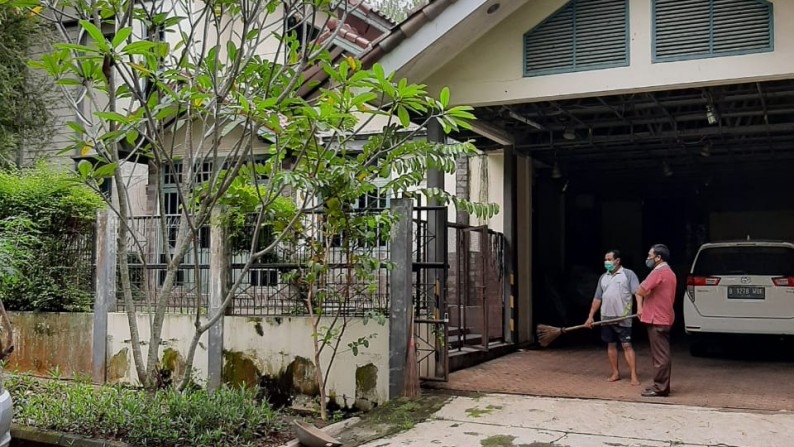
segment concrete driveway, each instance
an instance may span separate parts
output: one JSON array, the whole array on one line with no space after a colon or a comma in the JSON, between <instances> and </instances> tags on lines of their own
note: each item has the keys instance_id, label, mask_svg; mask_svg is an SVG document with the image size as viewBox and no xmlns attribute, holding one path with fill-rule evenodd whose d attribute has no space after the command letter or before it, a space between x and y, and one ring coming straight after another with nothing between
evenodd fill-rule
<instances>
[{"instance_id":1,"label":"concrete driveway","mask_svg":"<svg viewBox=\"0 0 794 447\"><path fill-rule=\"evenodd\" d=\"M642 386L630 386L622 352L620 356L621 373L625 379L610 384L605 380L609 374L605 348L596 345L551 347L541 350L520 351L480 365L452 373L448 383L427 385L456 391L505 393L540 396L586 398L624 401L690 405L723 408L781 411L794 411L794 364L792 343L785 343L778 346L751 346L741 352L718 353L708 358L691 357L684 344L673 345L671 395L665 398L642 398L639 393L649 384L652 376L650 355L646 346L636 346L638 373Z\"/></svg>"},{"instance_id":2,"label":"concrete driveway","mask_svg":"<svg viewBox=\"0 0 794 447\"><path fill-rule=\"evenodd\" d=\"M474 397L456 396L431 417L402 433L366 443L365 447L427 446L450 447L497 447L520 446L551 447L558 446L599 447L674 447L714 446L753 447L789 447L794 440L794 414L751 411L729 411L698 407L645 403L555 398L496 394Z\"/></svg>"}]
</instances>

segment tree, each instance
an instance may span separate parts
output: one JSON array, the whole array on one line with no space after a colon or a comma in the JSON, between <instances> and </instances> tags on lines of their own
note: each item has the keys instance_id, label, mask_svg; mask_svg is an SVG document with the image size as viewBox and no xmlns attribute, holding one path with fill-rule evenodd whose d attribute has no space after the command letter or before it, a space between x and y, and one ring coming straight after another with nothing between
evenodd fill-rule
<instances>
[{"instance_id":1,"label":"tree","mask_svg":"<svg viewBox=\"0 0 794 447\"><path fill-rule=\"evenodd\" d=\"M494 213L496 207L459 200L440 190L421 188L427 170L454 171L454 158L475 153L470 143L444 144L412 140L411 121L438 120L447 132L468 126L470 107L450 107L447 89L437 98L429 97L422 86L394 79L377 65L367 71L352 57L332 57L332 39L310 40L314 26L323 29L331 16L344 21L354 4L329 0L254 1L218 0L197 3L189 0L139 2L124 0L86 2L67 0L57 3L67 8L52 10L53 23L64 41L32 65L49 73L63 90L79 119L68 124L75 133L74 144L66 149L94 155L94 162L82 161L77 168L85 181L96 188L109 181L116 192L107 202L120 219L118 250L121 290L129 320L136 373L147 389L158 385L158 355L164 319L180 268L184 268L186 256L199 250L201 229L211 223L211 215L246 216L256 229L247 241L245 267L226 292L220 309L209 314L199 299L195 306L195 330L186 363L191 366L201 335L221 319L252 265L288 243L311 252L296 273L306 289L306 313L326 312L321 302L333 295L323 287L323 276L329 274L328 243L341 232L371 240L371 225L387 226L395 217L388 211L360 222L341 213L356 195L380 187L392 195L423 194L482 215ZM128 260L152 263L143 250L146 240L131 227L130 184L124 174L126 167L142 159L163 176L156 181L158 205L152 215L167 216L166 207L178 202L178 218L169 225L163 217L157 229L167 264L161 287L143 296L152 296L148 351L143 353ZM383 119L382 129L360 150L353 150L352 143L366 124ZM325 71L330 83L319 86L306 82L304 74L313 69ZM315 324L316 350L340 336L338 329L323 334ZM319 210L329 216L310 237L304 231ZM87 38L76 42L68 23L77 23ZM185 388L190 378L190 366L179 384ZM207 287L196 281L199 296ZM316 90L309 96L299 93L306 88ZM70 95L66 87L78 87L77 94ZM173 195L166 197L165 182ZM263 227L271 230L263 240ZM362 268L358 278L369 274Z\"/></svg>"},{"instance_id":2,"label":"tree","mask_svg":"<svg viewBox=\"0 0 794 447\"><path fill-rule=\"evenodd\" d=\"M35 46L43 46L46 42L47 31L35 16L36 10L27 12L3 0L0 0L0 167L12 165L20 166L23 162L23 147L35 141L39 144L46 142L51 132L52 116L46 104L50 95L50 84L40 82L32 77L27 68L27 62Z\"/></svg>"}]
</instances>

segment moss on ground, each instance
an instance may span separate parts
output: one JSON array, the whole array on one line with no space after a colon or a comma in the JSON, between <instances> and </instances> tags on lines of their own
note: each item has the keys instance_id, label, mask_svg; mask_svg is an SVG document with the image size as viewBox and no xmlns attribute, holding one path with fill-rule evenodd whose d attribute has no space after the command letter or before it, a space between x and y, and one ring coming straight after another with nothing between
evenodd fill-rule
<instances>
[{"instance_id":1,"label":"moss on ground","mask_svg":"<svg viewBox=\"0 0 794 447\"><path fill-rule=\"evenodd\" d=\"M501 435L496 435L481 440L480 443L483 447L513 447L513 440L517 438L515 436Z\"/></svg>"},{"instance_id":2,"label":"moss on ground","mask_svg":"<svg viewBox=\"0 0 794 447\"><path fill-rule=\"evenodd\" d=\"M466 409L466 414L470 417L474 418L478 418L482 416L491 414L494 410L498 410L504 408L501 406L488 405L485 409L481 409L477 407Z\"/></svg>"},{"instance_id":3,"label":"moss on ground","mask_svg":"<svg viewBox=\"0 0 794 447\"><path fill-rule=\"evenodd\" d=\"M379 406L362 416L362 421L351 427L337 438L345 445L358 445L380 438L392 436L398 433L412 428L417 424L428 419L439 410L450 400L451 396L432 393L427 393L413 399L403 398L397 398Z\"/></svg>"}]
</instances>

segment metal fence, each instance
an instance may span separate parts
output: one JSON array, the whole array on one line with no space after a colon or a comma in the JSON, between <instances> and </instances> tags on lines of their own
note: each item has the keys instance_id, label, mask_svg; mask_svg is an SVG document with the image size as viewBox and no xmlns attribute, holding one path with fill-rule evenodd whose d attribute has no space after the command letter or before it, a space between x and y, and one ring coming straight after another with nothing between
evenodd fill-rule
<instances>
[{"instance_id":1,"label":"metal fence","mask_svg":"<svg viewBox=\"0 0 794 447\"><path fill-rule=\"evenodd\" d=\"M179 216L153 217L132 217L128 222L129 229L127 236L127 261L129 269L130 287L134 305L136 310L145 311L153 309L162 291L162 287L166 279L170 259L168 247L174 247L181 219ZM174 273L175 277L167 306L168 312L181 313L191 313L198 309L206 310L208 302L209 273L209 228L201 228L199 232L198 245L198 256L192 247L188 250L179 266ZM119 280L117 294L118 304L121 309L125 306L123 286Z\"/></svg>"},{"instance_id":2,"label":"metal fence","mask_svg":"<svg viewBox=\"0 0 794 447\"><path fill-rule=\"evenodd\" d=\"M300 219L302 237L277 243L272 250L246 268L250 258L256 223L253 216L247 216L244 224L233 231L225 241L229 252L230 284L239 283L227 315L274 316L303 315L308 313L308 292L305 278L307 266L313 255L308 242L309 238L321 238L318 228L324 216L319 212L305 213ZM344 243L344 234L327 241L330 248L321 262L328 268L314 284L313 296L323 296L321 311L335 315L362 316L371 312L387 314L389 274L386 262L389 257L389 242L363 243ZM152 309L161 292L168 269L167 243L173 248L181 218L175 216L162 219L158 217L138 217L131 219L128 239L130 280L134 304L137 310ZM210 271L210 232L208 228L200 228L198 236L198 254L190 247L175 274L174 288L167 304L168 312L185 313L206 310L208 304L209 274L216 274ZM382 262L372 278L357 275L358 259L363 256L378 258ZM261 250L275 242L275 234L266 226L259 229L258 243L253 252ZM381 241L381 229L374 227L375 241ZM122 291L119 287L118 302L120 307L124 306ZM350 215L377 212L382 210L354 211ZM317 299L312 301L312 308L317 310Z\"/></svg>"}]
</instances>

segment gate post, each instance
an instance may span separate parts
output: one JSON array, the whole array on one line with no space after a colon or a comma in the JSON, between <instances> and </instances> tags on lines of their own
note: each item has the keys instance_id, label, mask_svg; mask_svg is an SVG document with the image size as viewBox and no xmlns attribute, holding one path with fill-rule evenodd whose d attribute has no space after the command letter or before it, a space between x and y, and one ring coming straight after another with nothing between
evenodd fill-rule
<instances>
[{"instance_id":1,"label":"gate post","mask_svg":"<svg viewBox=\"0 0 794 447\"><path fill-rule=\"evenodd\" d=\"M399 220L392 226L390 242L390 254L391 260L395 267L391 272L389 291L389 399L399 397L403 392L406 355L408 347L408 341L410 321L409 317L412 306L412 269L413 265L412 252L413 205L412 199L403 198L391 200L391 208L394 213L399 216Z\"/></svg>"},{"instance_id":2,"label":"gate post","mask_svg":"<svg viewBox=\"0 0 794 447\"><path fill-rule=\"evenodd\" d=\"M96 277L93 322L92 347L92 382L99 384L104 384L106 379L107 342L108 312L115 309L117 288L116 278L117 268L118 219L116 215L109 210L99 210L97 214L97 223L95 233L95 253Z\"/></svg>"},{"instance_id":3,"label":"gate post","mask_svg":"<svg viewBox=\"0 0 794 447\"><path fill-rule=\"evenodd\" d=\"M220 311L221 305L228 291L231 269L227 239L227 229L221 221L221 217L225 211L221 206L212 210L210 222L210 253L209 286L208 319ZM220 387L222 374L223 358L224 316L208 329L208 375L207 388L212 391Z\"/></svg>"},{"instance_id":4,"label":"gate post","mask_svg":"<svg viewBox=\"0 0 794 447\"><path fill-rule=\"evenodd\" d=\"M517 301L517 291L519 287L523 287L516 276L517 242L517 159L513 145L504 146L503 183L503 231L505 244L504 249L504 281L505 329L504 334L506 342L519 343L517 322L527 310L519 308Z\"/></svg>"},{"instance_id":5,"label":"gate post","mask_svg":"<svg viewBox=\"0 0 794 447\"><path fill-rule=\"evenodd\" d=\"M428 227L427 225L428 234L432 235L432 243L428 244L427 260L431 262L440 263L444 266L428 270L428 276L433 292L428 292L427 304L428 318L436 321L444 319L447 312L447 270L448 264L447 231L448 211L446 207L442 209L428 211L427 217ZM432 119L427 126L427 137L428 141L442 144L446 142L446 136L438 119ZM437 169L427 171L427 187L445 190L445 174ZM446 374L446 363L441 355L435 357L435 376ZM435 343L436 352L447 348L436 338ZM429 207L441 207L439 200L433 199L428 202Z\"/></svg>"}]
</instances>

